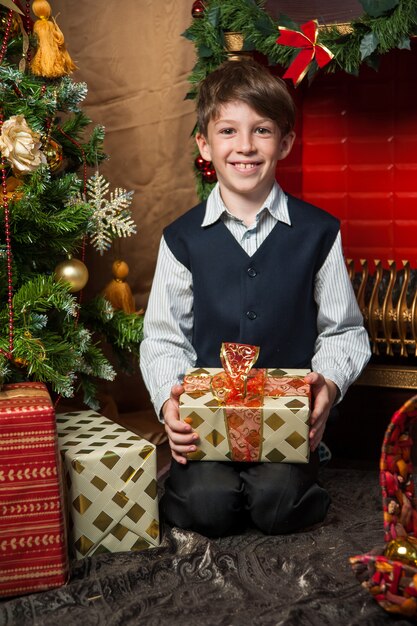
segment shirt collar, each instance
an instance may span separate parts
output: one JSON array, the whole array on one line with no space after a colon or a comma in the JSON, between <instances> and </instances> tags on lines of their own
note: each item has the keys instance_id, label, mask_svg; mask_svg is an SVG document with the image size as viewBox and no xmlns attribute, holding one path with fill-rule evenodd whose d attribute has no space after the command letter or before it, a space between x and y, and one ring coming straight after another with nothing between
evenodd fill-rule
<instances>
[{"instance_id":1,"label":"shirt collar","mask_svg":"<svg viewBox=\"0 0 417 626\"><path fill-rule=\"evenodd\" d=\"M276 181L275 181L269 194L258 214L265 209L268 210L272 217L290 226L291 222L288 209L288 198ZM217 183L208 197L206 206L205 215L201 226L205 227L213 224L220 219L223 213L229 213L221 197L219 183Z\"/></svg>"}]
</instances>

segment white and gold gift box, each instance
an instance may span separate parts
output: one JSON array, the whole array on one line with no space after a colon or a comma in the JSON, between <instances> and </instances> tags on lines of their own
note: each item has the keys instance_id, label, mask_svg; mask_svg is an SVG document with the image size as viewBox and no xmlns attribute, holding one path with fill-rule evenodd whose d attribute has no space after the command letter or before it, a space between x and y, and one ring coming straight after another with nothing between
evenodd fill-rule
<instances>
[{"instance_id":1,"label":"white and gold gift box","mask_svg":"<svg viewBox=\"0 0 417 626\"><path fill-rule=\"evenodd\" d=\"M65 472L70 540L76 559L100 553L140 550L159 545L159 523L156 472L156 449L153 444L93 411L83 411L57 414L58 441Z\"/></svg>"},{"instance_id":2,"label":"white and gold gift box","mask_svg":"<svg viewBox=\"0 0 417 626\"><path fill-rule=\"evenodd\" d=\"M304 369L265 369L265 382L260 402L241 402L236 406L219 401L213 389L212 379L225 371L220 368L195 368L188 371L184 378L185 391L180 398L180 419L187 421L198 434L200 439L195 442L197 450L186 455L189 460L200 461L227 461L307 463L309 458L310 387L303 379L312 370ZM250 375L255 375L258 370L252 369Z\"/></svg>"}]
</instances>

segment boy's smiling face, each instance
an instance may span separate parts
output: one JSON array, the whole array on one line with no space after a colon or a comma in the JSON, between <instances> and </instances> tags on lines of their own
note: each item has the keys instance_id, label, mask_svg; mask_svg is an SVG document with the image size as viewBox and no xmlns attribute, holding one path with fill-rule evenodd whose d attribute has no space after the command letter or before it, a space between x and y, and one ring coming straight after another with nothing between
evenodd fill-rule
<instances>
[{"instance_id":1,"label":"boy's smiling face","mask_svg":"<svg viewBox=\"0 0 417 626\"><path fill-rule=\"evenodd\" d=\"M276 122L258 113L247 104L238 101L226 104L220 108L218 117L209 121L206 137L198 133L196 139L202 158L213 162L219 183L223 200L232 214L240 202L249 208L259 209L263 201L267 198L275 178L276 163L287 156L291 150L295 135L292 131L283 137Z\"/></svg>"}]
</instances>

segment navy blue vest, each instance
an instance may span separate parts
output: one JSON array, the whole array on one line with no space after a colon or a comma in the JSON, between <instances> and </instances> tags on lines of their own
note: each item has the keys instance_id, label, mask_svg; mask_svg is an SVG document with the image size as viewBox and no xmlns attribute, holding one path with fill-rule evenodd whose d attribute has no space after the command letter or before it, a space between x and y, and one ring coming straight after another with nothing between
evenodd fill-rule
<instances>
[{"instance_id":1,"label":"navy blue vest","mask_svg":"<svg viewBox=\"0 0 417 626\"><path fill-rule=\"evenodd\" d=\"M324 211L290 196L288 204L291 226L278 222L253 256L249 257L221 220L207 227L201 228L205 213L206 203L201 203L180 217L164 230L164 238L173 255L192 273L193 280L194 312L193 345L197 353L197 366L220 367L219 353L222 342L239 342L260 346L260 356L256 365L262 367L301 368L310 367L317 335L317 308L314 299L314 278L329 253L339 229L339 221Z\"/></svg>"}]
</instances>

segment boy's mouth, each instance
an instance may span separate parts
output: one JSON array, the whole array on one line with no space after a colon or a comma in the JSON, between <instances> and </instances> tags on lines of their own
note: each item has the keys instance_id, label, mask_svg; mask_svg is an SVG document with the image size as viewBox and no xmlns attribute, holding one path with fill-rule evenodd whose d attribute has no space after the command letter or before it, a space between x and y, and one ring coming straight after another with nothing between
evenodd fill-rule
<instances>
[{"instance_id":1,"label":"boy's mouth","mask_svg":"<svg viewBox=\"0 0 417 626\"><path fill-rule=\"evenodd\" d=\"M244 171L253 169L259 165L259 163L257 162L252 162L248 163L242 162L234 162L236 163L232 163L232 164L236 169Z\"/></svg>"}]
</instances>

